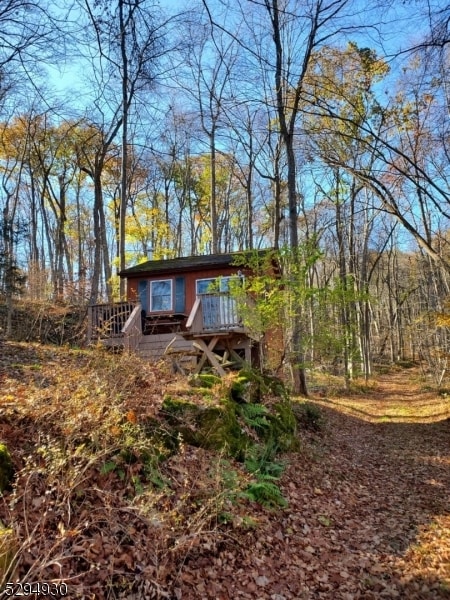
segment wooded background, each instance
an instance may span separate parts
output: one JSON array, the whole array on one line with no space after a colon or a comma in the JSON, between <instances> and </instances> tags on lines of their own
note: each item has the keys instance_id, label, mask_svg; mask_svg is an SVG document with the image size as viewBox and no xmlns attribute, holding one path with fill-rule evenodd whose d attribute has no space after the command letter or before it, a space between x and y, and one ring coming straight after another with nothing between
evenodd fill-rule
<instances>
[{"instance_id":1,"label":"wooded background","mask_svg":"<svg viewBox=\"0 0 450 600\"><path fill-rule=\"evenodd\" d=\"M207 0L187 5L139 0L77 0L73 2L9 0L0 5L0 289L8 310L7 332L11 329L12 309L19 294L28 301L47 301L77 305L124 298L117 271L142 260L271 247L282 251L285 286L290 282L289 336L295 386L301 391L304 365L324 364L350 379L357 370L370 376L373 360L426 360L439 384L445 373L448 349L446 305L449 289L450 168L449 163L449 6L444 2L362 2L347 0Z\"/></svg>"}]
</instances>

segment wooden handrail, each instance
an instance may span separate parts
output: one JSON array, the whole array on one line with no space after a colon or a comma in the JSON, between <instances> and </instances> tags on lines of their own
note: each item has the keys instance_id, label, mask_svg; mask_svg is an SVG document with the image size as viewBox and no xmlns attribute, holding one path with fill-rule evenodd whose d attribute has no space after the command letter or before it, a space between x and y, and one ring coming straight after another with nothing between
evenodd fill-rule
<instances>
[{"instance_id":1,"label":"wooden handrail","mask_svg":"<svg viewBox=\"0 0 450 600\"><path fill-rule=\"evenodd\" d=\"M199 296L197 296L196 300L190 313L188 319L186 323L186 327L187 329L191 329L200 307L201 307L201 301Z\"/></svg>"},{"instance_id":2,"label":"wooden handrail","mask_svg":"<svg viewBox=\"0 0 450 600\"><path fill-rule=\"evenodd\" d=\"M124 336L124 349L131 352L137 350L142 333L142 307L139 302L134 308L122 329L122 332Z\"/></svg>"}]
</instances>

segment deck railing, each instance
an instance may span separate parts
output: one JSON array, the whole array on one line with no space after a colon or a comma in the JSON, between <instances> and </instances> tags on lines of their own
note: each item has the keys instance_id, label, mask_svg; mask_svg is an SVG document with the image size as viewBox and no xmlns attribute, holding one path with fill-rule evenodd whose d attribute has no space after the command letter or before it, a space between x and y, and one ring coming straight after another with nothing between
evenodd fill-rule
<instances>
[{"instance_id":1,"label":"deck railing","mask_svg":"<svg viewBox=\"0 0 450 600\"><path fill-rule=\"evenodd\" d=\"M206 331L211 330L217 331L237 328L242 327L242 322L238 314L237 305L236 300L227 293L206 293L200 295L203 319L203 327Z\"/></svg>"},{"instance_id":2,"label":"deck railing","mask_svg":"<svg viewBox=\"0 0 450 600\"><path fill-rule=\"evenodd\" d=\"M133 311L136 303L126 302L120 302L111 304L98 304L89 306L88 317L88 330L87 335L89 344L92 340L101 339L105 339L123 337L122 329Z\"/></svg>"}]
</instances>

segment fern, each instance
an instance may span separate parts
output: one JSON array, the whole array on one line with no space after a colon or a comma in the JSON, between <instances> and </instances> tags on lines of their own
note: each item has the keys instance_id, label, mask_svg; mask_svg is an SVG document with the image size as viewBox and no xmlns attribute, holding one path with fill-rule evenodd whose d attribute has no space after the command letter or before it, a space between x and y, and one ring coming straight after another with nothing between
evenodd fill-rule
<instances>
[{"instance_id":1,"label":"fern","mask_svg":"<svg viewBox=\"0 0 450 600\"><path fill-rule=\"evenodd\" d=\"M248 453L245 461L245 465L248 471L256 477L256 481L249 485L244 493L244 497L270 508L281 507L285 507L287 503L275 482L279 479L284 469L284 465L279 462L273 462L278 449L276 442L272 440L263 446L257 445L253 446Z\"/></svg>"},{"instance_id":2,"label":"fern","mask_svg":"<svg viewBox=\"0 0 450 600\"><path fill-rule=\"evenodd\" d=\"M245 460L245 465L248 471L261 477L268 476L277 479L280 477L284 469L284 465L282 463L273 461L278 449L275 442L269 442L263 446L254 445L249 451Z\"/></svg>"},{"instance_id":3,"label":"fern","mask_svg":"<svg viewBox=\"0 0 450 600\"><path fill-rule=\"evenodd\" d=\"M283 496L279 487L272 482L259 480L250 484L245 491L243 495L247 498L260 504L265 507L269 508L286 507L287 505L287 501Z\"/></svg>"},{"instance_id":4,"label":"fern","mask_svg":"<svg viewBox=\"0 0 450 600\"><path fill-rule=\"evenodd\" d=\"M270 424L266 417L269 413L268 409L264 405L258 404L253 404L249 403L241 405L240 410L242 416L246 424L247 425L255 430L255 431L260 432L267 430L270 426Z\"/></svg>"}]
</instances>

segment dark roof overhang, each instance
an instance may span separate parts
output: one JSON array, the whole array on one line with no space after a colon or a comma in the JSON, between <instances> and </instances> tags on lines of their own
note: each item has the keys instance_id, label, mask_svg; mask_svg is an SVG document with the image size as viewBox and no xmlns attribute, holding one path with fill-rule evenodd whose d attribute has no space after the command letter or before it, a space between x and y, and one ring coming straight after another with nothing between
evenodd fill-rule
<instances>
[{"instance_id":1,"label":"dark roof overhang","mask_svg":"<svg viewBox=\"0 0 450 600\"><path fill-rule=\"evenodd\" d=\"M192 271L200 271L209 268L229 266L239 266L239 262L243 262L242 266L245 267L245 263L242 259L247 254L251 255L252 251L246 252L239 252L223 254L202 255L169 259L154 260L150 260L125 269L118 274L122 277L152 275L160 273L165 273L169 274ZM267 252L267 250L260 250L257 252L262 254Z\"/></svg>"}]
</instances>

